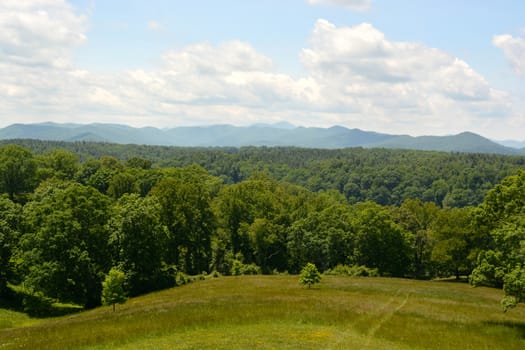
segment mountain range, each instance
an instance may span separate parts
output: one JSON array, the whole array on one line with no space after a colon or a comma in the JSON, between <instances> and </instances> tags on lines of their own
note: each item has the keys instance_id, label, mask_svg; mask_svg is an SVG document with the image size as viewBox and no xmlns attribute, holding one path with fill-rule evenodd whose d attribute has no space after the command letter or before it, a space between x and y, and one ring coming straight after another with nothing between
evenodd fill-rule
<instances>
[{"instance_id":1,"label":"mountain range","mask_svg":"<svg viewBox=\"0 0 525 350\"><path fill-rule=\"evenodd\" d=\"M78 141L107 142L111 143L194 147L231 147L254 146L291 146L311 148L343 148L352 147L430 150L451 152L490 153L513 155L525 155L524 143L506 140L504 145L470 132L466 132L449 136L422 136L394 135L335 126L329 128L297 127L287 123L267 124L259 124L243 127L228 125L181 127L162 129L150 127L138 128L116 124L72 124L40 123L38 124L13 124L0 130L0 139L31 139L65 141L73 142Z\"/></svg>"}]
</instances>

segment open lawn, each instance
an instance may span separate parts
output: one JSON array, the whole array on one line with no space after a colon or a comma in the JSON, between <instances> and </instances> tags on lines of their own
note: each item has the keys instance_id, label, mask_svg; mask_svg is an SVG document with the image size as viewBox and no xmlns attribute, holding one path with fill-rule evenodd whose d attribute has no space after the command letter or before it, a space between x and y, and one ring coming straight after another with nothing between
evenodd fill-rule
<instances>
[{"instance_id":1,"label":"open lawn","mask_svg":"<svg viewBox=\"0 0 525 350\"><path fill-rule=\"evenodd\" d=\"M380 278L323 277L321 284L309 289L298 285L298 276L242 276L208 280L132 299L113 312L110 306L69 316L40 321L30 326L31 320L19 314L12 313L14 320L10 324L8 311L0 311L0 349L429 349L520 349L525 349L525 307L521 306L505 314L500 307L501 291L487 288L473 288L463 283L420 281Z\"/></svg>"}]
</instances>

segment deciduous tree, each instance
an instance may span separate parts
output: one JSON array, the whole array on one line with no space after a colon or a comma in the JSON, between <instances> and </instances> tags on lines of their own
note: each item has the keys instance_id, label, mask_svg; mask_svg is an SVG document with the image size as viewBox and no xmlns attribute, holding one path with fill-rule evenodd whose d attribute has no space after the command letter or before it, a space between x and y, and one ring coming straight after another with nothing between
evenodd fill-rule
<instances>
[{"instance_id":1,"label":"deciduous tree","mask_svg":"<svg viewBox=\"0 0 525 350\"><path fill-rule=\"evenodd\" d=\"M302 269L300 273L299 283L303 285L307 285L309 289L312 285L319 283L321 279L321 275L318 270L316 266L312 263L307 263Z\"/></svg>"},{"instance_id":2,"label":"deciduous tree","mask_svg":"<svg viewBox=\"0 0 525 350\"><path fill-rule=\"evenodd\" d=\"M106 276L102 284L102 293L101 298L102 304L107 306L111 305L113 309L113 313L115 310L115 306L117 303L122 304L127 300L126 294L124 289L124 285L126 277L124 273L116 268L112 268Z\"/></svg>"}]
</instances>

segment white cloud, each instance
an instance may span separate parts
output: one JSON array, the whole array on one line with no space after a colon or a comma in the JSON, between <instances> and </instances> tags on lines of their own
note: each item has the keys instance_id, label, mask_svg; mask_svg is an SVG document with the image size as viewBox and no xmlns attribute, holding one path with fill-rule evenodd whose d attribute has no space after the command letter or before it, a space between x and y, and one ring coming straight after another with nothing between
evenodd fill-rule
<instances>
[{"instance_id":1,"label":"white cloud","mask_svg":"<svg viewBox=\"0 0 525 350\"><path fill-rule=\"evenodd\" d=\"M4 125L15 122L22 118L26 121L120 122L138 126L165 126L228 123L240 125L285 120L301 125L314 126L330 126L336 124L383 132L421 134L442 134L470 130L484 134L505 132L505 124L517 131L525 128L523 114L515 113L508 95L491 87L485 79L465 62L438 49L428 47L420 43L392 41L372 25L364 23L351 27L338 27L325 20L318 20L313 29L308 46L299 55L306 74L298 78L277 70L275 63L247 42L230 41L217 45L198 43L164 53L160 66L150 70L140 69L102 74L87 71L73 65L70 58L75 47L86 40L87 20L64 1L54 0L34 1L1 1L0 6L0 112ZM32 18L24 22L19 18Z\"/></svg>"},{"instance_id":2,"label":"white cloud","mask_svg":"<svg viewBox=\"0 0 525 350\"><path fill-rule=\"evenodd\" d=\"M310 46L302 51L300 57L307 74L299 79L277 72L271 59L259 53L247 43L232 41L216 46L206 43L194 44L179 50L167 52L163 57L164 65L155 71L138 70L128 73L122 85L128 87L129 93L123 101L146 101L141 105L136 106L136 110L149 111L153 114L178 115L177 123L185 119L185 124L201 124L209 122L243 124L275 118L286 119L299 124L325 126L339 124L371 130L417 134L427 133L442 134L467 130L483 132L481 128L492 123L501 122L497 117L510 115L511 107L506 94L491 87L486 80L465 62L438 49L430 48L418 43L389 41L384 34L369 24L362 24L351 27L338 27L325 20L320 20L315 24L310 40Z\"/></svg>"},{"instance_id":3,"label":"white cloud","mask_svg":"<svg viewBox=\"0 0 525 350\"><path fill-rule=\"evenodd\" d=\"M443 133L452 129L458 131L469 129L475 126L474 120L480 116L491 117L508 113L505 94L490 87L487 81L465 62L438 49L430 48L418 43L389 41L382 33L369 24L364 23L353 27L338 27L325 20L318 20L314 28L310 41L311 47L303 50L301 57L303 64L326 93L324 98L325 106L341 113L349 111L349 123L356 123L365 128L369 125L368 129L389 127L394 130L405 130L412 133L420 133L426 128L428 133Z\"/></svg>"},{"instance_id":4,"label":"white cloud","mask_svg":"<svg viewBox=\"0 0 525 350\"><path fill-rule=\"evenodd\" d=\"M308 3L312 5L332 5L341 6L353 11L360 12L364 12L370 9L373 0L308 0Z\"/></svg>"},{"instance_id":5,"label":"white cloud","mask_svg":"<svg viewBox=\"0 0 525 350\"><path fill-rule=\"evenodd\" d=\"M72 50L86 40L87 20L85 16L76 13L71 5L61 0L5 0L0 2L0 113L6 122L18 121L22 117L32 120L52 115L60 118L61 114L71 110L77 105L80 84L78 79L68 75L73 66L71 60Z\"/></svg>"},{"instance_id":6,"label":"white cloud","mask_svg":"<svg viewBox=\"0 0 525 350\"><path fill-rule=\"evenodd\" d=\"M69 59L71 48L85 41L86 19L84 15L77 15L69 4L61 0L26 0L22 1L12 0L5 0L0 2L0 55L3 61L8 61L15 64L36 65L50 65L56 67L64 67L70 64Z\"/></svg>"},{"instance_id":7,"label":"white cloud","mask_svg":"<svg viewBox=\"0 0 525 350\"><path fill-rule=\"evenodd\" d=\"M502 50L506 58L510 63L518 74L525 75L525 38L517 38L507 34L502 35L498 35L494 36L492 41L493 45L494 45Z\"/></svg>"}]
</instances>

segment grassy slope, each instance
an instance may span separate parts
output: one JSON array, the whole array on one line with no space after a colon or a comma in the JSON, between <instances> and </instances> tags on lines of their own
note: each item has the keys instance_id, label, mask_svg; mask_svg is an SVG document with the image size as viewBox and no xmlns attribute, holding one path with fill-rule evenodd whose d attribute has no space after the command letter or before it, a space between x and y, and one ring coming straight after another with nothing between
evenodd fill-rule
<instances>
[{"instance_id":1,"label":"grassy slope","mask_svg":"<svg viewBox=\"0 0 525 350\"><path fill-rule=\"evenodd\" d=\"M41 322L32 326L0 330L0 349L24 348L33 349L268 349L351 349L525 349L525 307L521 306L506 314L502 313L499 304L501 291L485 288L472 289L469 285L446 282L427 282L393 279L325 277L320 286L310 289L299 287L296 276L254 276L250 277L229 277L201 282L133 299L118 307L115 313L106 307L75 315Z\"/></svg>"},{"instance_id":2,"label":"grassy slope","mask_svg":"<svg viewBox=\"0 0 525 350\"><path fill-rule=\"evenodd\" d=\"M27 315L23 313L11 310L3 309L0 308L0 330L7 328L22 327L36 324L42 321L40 320L31 318ZM2 345L0 345L0 349L2 349Z\"/></svg>"}]
</instances>

